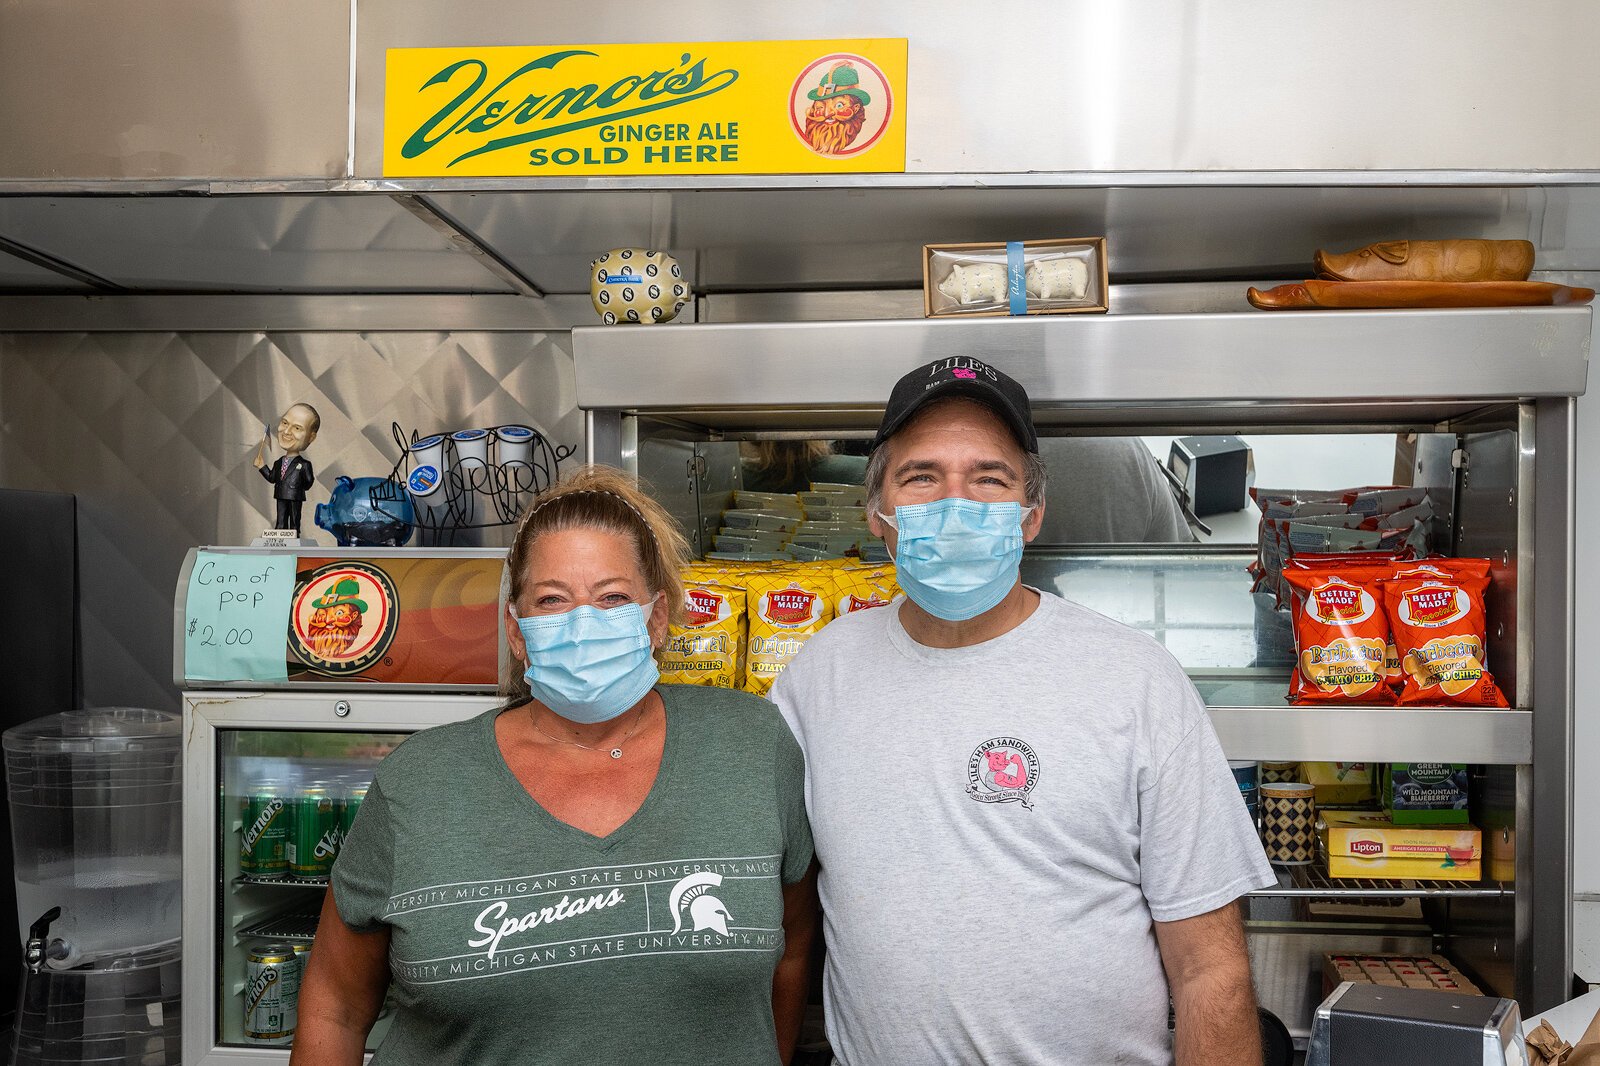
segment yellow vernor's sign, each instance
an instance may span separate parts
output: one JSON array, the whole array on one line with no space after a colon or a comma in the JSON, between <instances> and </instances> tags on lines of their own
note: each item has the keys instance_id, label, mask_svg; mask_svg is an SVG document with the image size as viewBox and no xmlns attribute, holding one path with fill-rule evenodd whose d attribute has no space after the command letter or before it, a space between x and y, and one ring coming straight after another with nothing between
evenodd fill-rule
<instances>
[{"instance_id":1,"label":"yellow vernor's sign","mask_svg":"<svg viewBox=\"0 0 1600 1066\"><path fill-rule=\"evenodd\" d=\"M905 165L905 99L907 44L905 39L389 49L386 68L384 175L394 177L902 172Z\"/></svg>"}]
</instances>

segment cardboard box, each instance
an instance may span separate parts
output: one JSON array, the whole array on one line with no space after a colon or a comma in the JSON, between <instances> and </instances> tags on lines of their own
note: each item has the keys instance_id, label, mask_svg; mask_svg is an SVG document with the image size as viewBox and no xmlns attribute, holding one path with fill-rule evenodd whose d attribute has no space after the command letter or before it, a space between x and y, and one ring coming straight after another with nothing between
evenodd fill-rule
<instances>
[{"instance_id":1,"label":"cardboard box","mask_svg":"<svg viewBox=\"0 0 1600 1066\"><path fill-rule=\"evenodd\" d=\"M1352 806L1368 803L1374 799L1373 764L1361 762L1350 763L1332 762L1306 762L1301 765L1304 782L1314 785L1317 808L1329 807Z\"/></svg>"},{"instance_id":2,"label":"cardboard box","mask_svg":"<svg viewBox=\"0 0 1600 1066\"><path fill-rule=\"evenodd\" d=\"M1433 989L1461 994L1484 995L1479 989L1444 957L1439 955L1417 956L1393 954L1366 954L1332 953L1323 955L1323 995L1328 995L1341 983L1348 981L1398 987Z\"/></svg>"},{"instance_id":3,"label":"cardboard box","mask_svg":"<svg viewBox=\"0 0 1600 1066\"><path fill-rule=\"evenodd\" d=\"M1473 826L1397 826L1382 812L1348 811L1320 811L1322 840L1330 878L1361 878L1458 881L1479 881L1482 876L1482 841L1480 831Z\"/></svg>"},{"instance_id":4,"label":"cardboard box","mask_svg":"<svg viewBox=\"0 0 1600 1066\"><path fill-rule=\"evenodd\" d=\"M960 244L929 244L923 248L923 276L926 317L989 317L1013 315L1008 296L1011 279L1007 242L981 242ZM1020 242L1025 272L1027 263L1071 257L1083 262L1086 274L1082 298L1040 299L1024 296L1024 315L1106 312L1109 305L1109 293L1105 237L1025 241ZM1007 284L999 287L994 298L965 305L941 290L955 267L978 266L984 275L968 274L983 281L1003 275ZM994 275L993 266L998 266L1003 274Z\"/></svg>"},{"instance_id":5,"label":"cardboard box","mask_svg":"<svg viewBox=\"0 0 1600 1066\"><path fill-rule=\"evenodd\" d=\"M1467 764L1415 763L1393 763L1384 767L1380 775L1382 804L1394 823L1401 825L1414 824L1456 824L1469 822Z\"/></svg>"}]
</instances>

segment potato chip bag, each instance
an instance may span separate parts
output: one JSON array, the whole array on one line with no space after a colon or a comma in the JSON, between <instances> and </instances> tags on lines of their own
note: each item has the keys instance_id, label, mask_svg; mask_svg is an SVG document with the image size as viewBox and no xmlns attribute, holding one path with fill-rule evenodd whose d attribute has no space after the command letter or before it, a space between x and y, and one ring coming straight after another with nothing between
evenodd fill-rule
<instances>
[{"instance_id":1,"label":"potato chip bag","mask_svg":"<svg viewBox=\"0 0 1600 1066\"><path fill-rule=\"evenodd\" d=\"M834 617L833 592L839 567L831 563L814 563L752 573L746 580L749 637L743 686L746 691L765 696L778 676L809 639Z\"/></svg>"},{"instance_id":2,"label":"potato chip bag","mask_svg":"<svg viewBox=\"0 0 1600 1066\"><path fill-rule=\"evenodd\" d=\"M670 626L666 640L657 657L662 683L698 684L731 689L741 685L746 641L746 590L718 580L702 580L686 575L684 621Z\"/></svg>"},{"instance_id":3,"label":"potato chip bag","mask_svg":"<svg viewBox=\"0 0 1600 1066\"><path fill-rule=\"evenodd\" d=\"M834 603L836 617L842 617L853 612L887 606L900 592L893 564L876 564L871 566L855 566L844 569L837 575Z\"/></svg>"},{"instance_id":4,"label":"potato chip bag","mask_svg":"<svg viewBox=\"0 0 1600 1066\"><path fill-rule=\"evenodd\" d=\"M1486 614L1484 600L1489 584L1490 561L1478 559L1438 559L1417 564L1382 582L1383 601L1401 658L1404 682L1399 699L1402 704L1432 703L1456 705L1509 707L1486 665Z\"/></svg>"},{"instance_id":5,"label":"potato chip bag","mask_svg":"<svg viewBox=\"0 0 1600 1066\"><path fill-rule=\"evenodd\" d=\"M1380 599L1379 579L1387 572L1367 567L1346 567L1286 569L1283 577L1294 592L1292 613L1297 659L1290 687L1290 699L1297 703L1320 702L1389 703L1394 696L1385 679L1390 627Z\"/></svg>"}]
</instances>

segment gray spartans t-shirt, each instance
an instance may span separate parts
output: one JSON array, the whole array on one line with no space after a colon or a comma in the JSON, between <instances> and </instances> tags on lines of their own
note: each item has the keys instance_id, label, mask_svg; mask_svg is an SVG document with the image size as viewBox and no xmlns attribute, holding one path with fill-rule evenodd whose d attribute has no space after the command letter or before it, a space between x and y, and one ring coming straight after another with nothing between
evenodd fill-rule
<instances>
[{"instance_id":1,"label":"gray spartans t-shirt","mask_svg":"<svg viewBox=\"0 0 1600 1066\"><path fill-rule=\"evenodd\" d=\"M735 1063L778 1063L770 994L773 972L784 946L782 887L803 877L813 857L803 806L803 769L798 745L769 703L750 695L705 687L659 686L667 714L667 735L659 775L638 813L609 836L598 838L557 820L534 801L510 771L494 738L495 711L411 736L383 762L333 869L332 884L340 917L358 931L388 927L397 1016L373 1062L385 1066L408 1064Z\"/></svg>"},{"instance_id":2,"label":"gray spartans t-shirt","mask_svg":"<svg viewBox=\"0 0 1600 1066\"><path fill-rule=\"evenodd\" d=\"M938 1063L1039 1064L1171 1063L1167 988L1152 925L1204 914L1275 881L1201 700L1179 666L1154 640L1082 607L1044 593L1035 612L1012 632L977 646L944 650L918 645L899 623L900 604L848 615L819 632L781 675L771 694L804 748L807 801L818 856L828 952L825 985L829 1037L841 1066Z\"/></svg>"}]
</instances>

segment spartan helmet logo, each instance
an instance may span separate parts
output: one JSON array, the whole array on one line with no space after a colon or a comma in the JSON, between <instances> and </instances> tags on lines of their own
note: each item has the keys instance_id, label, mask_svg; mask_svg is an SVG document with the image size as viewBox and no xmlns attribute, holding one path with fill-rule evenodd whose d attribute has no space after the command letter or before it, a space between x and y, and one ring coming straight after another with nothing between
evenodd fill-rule
<instances>
[{"instance_id":1,"label":"spartan helmet logo","mask_svg":"<svg viewBox=\"0 0 1600 1066\"><path fill-rule=\"evenodd\" d=\"M673 935L679 934L683 926L683 910L687 908L693 932L712 930L729 937L728 921L732 916L720 899L710 893L712 888L721 887L722 875L707 872L694 874L679 881L670 892L669 905L674 916Z\"/></svg>"}]
</instances>

